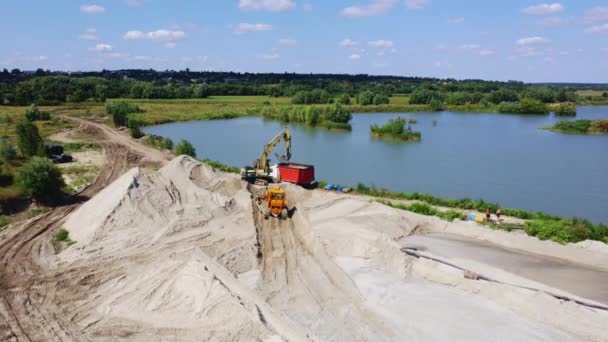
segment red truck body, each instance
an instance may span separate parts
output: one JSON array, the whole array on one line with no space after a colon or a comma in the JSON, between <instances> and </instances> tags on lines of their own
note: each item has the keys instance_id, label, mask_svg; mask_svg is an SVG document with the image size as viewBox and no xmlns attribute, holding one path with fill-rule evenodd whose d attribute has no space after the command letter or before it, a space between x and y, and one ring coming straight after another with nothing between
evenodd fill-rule
<instances>
[{"instance_id":1,"label":"red truck body","mask_svg":"<svg viewBox=\"0 0 608 342\"><path fill-rule=\"evenodd\" d=\"M283 163L278 165L278 168L281 181L292 183L299 185L308 185L312 184L315 180L315 171L314 166L310 165L306 165L294 163Z\"/></svg>"}]
</instances>

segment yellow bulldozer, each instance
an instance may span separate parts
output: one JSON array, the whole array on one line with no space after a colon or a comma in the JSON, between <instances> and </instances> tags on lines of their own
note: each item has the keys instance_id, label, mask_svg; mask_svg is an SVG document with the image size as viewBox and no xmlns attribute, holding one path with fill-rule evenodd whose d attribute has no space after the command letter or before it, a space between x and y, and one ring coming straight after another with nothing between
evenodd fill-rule
<instances>
[{"instance_id":1,"label":"yellow bulldozer","mask_svg":"<svg viewBox=\"0 0 608 342\"><path fill-rule=\"evenodd\" d=\"M278 187L269 187L266 191L264 197L264 218L268 219L271 215L276 218L284 219L288 219L288 214L286 194L284 190Z\"/></svg>"}]
</instances>

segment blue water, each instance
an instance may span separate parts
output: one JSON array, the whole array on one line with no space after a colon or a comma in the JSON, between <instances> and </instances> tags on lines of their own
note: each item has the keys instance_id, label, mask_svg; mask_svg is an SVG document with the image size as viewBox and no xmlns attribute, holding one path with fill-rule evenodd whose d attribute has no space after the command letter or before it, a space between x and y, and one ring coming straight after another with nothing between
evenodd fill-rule
<instances>
[{"instance_id":1,"label":"blue water","mask_svg":"<svg viewBox=\"0 0 608 342\"><path fill-rule=\"evenodd\" d=\"M558 119L553 116L511 115L488 113L377 113L355 114L352 121L353 132L338 132L291 125L293 137L293 161L315 165L318 180L351 185L361 182L391 189L395 191L426 192L442 197L467 197L499 202L502 206L541 211L557 215L584 217L596 222L608 223L608 136L562 135L538 128L555 123ZM146 132L168 137L174 140L187 139L193 143L199 156L238 166L249 164L258 157L263 146L281 130L281 124L257 116L239 119L165 124L146 128ZM413 128L422 132L422 142L400 143L374 139L369 135L369 126L373 123L381 124L396 116L415 118L418 122ZM591 119L608 118L608 106L579 107L577 119ZM279 145L277 153L284 153Z\"/></svg>"}]
</instances>

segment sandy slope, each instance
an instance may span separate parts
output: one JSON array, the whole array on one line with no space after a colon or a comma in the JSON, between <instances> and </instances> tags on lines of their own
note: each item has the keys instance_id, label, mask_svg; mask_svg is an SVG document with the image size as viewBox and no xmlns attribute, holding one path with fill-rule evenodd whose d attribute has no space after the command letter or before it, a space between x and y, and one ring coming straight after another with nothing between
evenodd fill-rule
<instances>
[{"instance_id":1,"label":"sandy slope","mask_svg":"<svg viewBox=\"0 0 608 342\"><path fill-rule=\"evenodd\" d=\"M262 339L360 341L383 340L510 340L543 341L604 340L608 314L604 311L558 300L546 294L487 282L464 279L462 272L429 260L409 257L400 250L399 240L436 223L426 218L360 199L320 192L311 192L287 185L288 197L297 210L289 221L265 220L258 214L246 185L235 176L219 173L187 157L179 157L156 173L131 170L71 215L64 225L78 243L59 254L51 265L56 271L69 270L87 271L85 291L81 288L72 300L63 297L62 309L87 338L97 340L117 339L132 340L255 340ZM516 283L530 285L529 281L483 265L472 265L488 273Z\"/></svg>"}]
</instances>

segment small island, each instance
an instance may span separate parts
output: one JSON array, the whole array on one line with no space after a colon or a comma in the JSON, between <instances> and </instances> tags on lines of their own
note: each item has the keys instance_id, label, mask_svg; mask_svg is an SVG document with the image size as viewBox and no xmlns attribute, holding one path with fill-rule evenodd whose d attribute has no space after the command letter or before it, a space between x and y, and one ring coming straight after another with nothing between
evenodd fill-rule
<instances>
[{"instance_id":1,"label":"small island","mask_svg":"<svg viewBox=\"0 0 608 342\"><path fill-rule=\"evenodd\" d=\"M559 121L552 126L546 127L544 129L560 133L567 134L587 134L591 135L600 134L608 134L608 119L602 119L600 120L579 120L573 121L563 120Z\"/></svg>"},{"instance_id":2,"label":"small island","mask_svg":"<svg viewBox=\"0 0 608 342\"><path fill-rule=\"evenodd\" d=\"M416 119L408 119L399 117L389 120L385 125L381 126L374 124L370 127L370 129L372 136L382 138L389 138L398 140L403 141L421 141L421 133L416 131L412 131L412 125L416 123Z\"/></svg>"}]
</instances>

